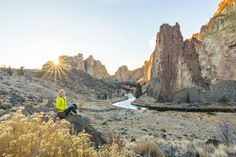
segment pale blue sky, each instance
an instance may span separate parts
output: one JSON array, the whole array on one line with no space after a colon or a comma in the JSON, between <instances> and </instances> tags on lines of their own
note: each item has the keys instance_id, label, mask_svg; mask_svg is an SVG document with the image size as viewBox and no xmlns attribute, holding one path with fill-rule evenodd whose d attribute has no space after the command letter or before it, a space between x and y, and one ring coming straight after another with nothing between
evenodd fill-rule
<instances>
[{"instance_id":1,"label":"pale blue sky","mask_svg":"<svg viewBox=\"0 0 236 157\"><path fill-rule=\"evenodd\" d=\"M202 25L207 23L216 10L219 0L180 0L176 1L172 0L0 0L0 65L10 65L13 67L40 68L48 60L55 60L58 55L75 55L79 53L83 53L85 58L91 55L103 62L111 75L115 72L120 65L127 65L131 70L142 66L144 61L148 59L153 50L150 45L150 41L152 41L158 31L161 24L166 23L174 25L177 21L180 25L184 38L189 38L194 33L199 32Z\"/></svg>"}]
</instances>

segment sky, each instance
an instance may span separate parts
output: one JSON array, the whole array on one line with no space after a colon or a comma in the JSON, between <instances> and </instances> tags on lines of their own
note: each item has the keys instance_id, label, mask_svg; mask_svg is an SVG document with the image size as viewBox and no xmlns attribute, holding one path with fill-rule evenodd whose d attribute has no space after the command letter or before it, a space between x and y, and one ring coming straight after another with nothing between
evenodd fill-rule
<instances>
[{"instance_id":1,"label":"sky","mask_svg":"<svg viewBox=\"0 0 236 157\"><path fill-rule=\"evenodd\" d=\"M120 0L0 0L0 66L10 66L16 68L22 67L40 69L44 63L50 60L56 60L59 55L68 55L73 56L79 53L83 53L85 60L89 55L93 55L95 59L100 60L106 67L110 74L114 74L117 69L122 65L127 65L130 70L132 70L142 66L145 60L148 60L153 50L155 38L160 26L164 23L168 23L173 25L177 22L180 24L182 33L184 38L190 38L193 33L199 32L202 25L207 23L217 9L218 4L220 0Z\"/></svg>"}]
</instances>

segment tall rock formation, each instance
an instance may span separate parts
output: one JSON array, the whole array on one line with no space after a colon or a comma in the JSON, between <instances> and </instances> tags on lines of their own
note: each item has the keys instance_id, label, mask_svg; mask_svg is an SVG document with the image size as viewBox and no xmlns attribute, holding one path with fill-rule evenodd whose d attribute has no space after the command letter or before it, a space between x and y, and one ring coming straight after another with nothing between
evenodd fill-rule
<instances>
[{"instance_id":1,"label":"tall rock formation","mask_svg":"<svg viewBox=\"0 0 236 157\"><path fill-rule=\"evenodd\" d=\"M201 76L200 70L200 66L198 60L198 56L195 49L194 45L189 41L184 41L181 33L179 24L177 23L174 27L167 24L162 25L156 39L156 46L153 55L153 61L151 73L151 80L150 85L149 94L156 98L159 101L173 101L174 95L175 92L183 88L190 87L197 85L203 85L204 82Z\"/></svg>"},{"instance_id":2,"label":"tall rock formation","mask_svg":"<svg viewBox=\"0 0 236 157\"><path fill-rule=\"evenodd\" d=\"M191 89L196 93L201 93L199 96L204 101L216 101L216 97L228 97L232 98L236 96L231 94L236 92L230 88L231 92L224 90L219 90L224 86L234 85L236 80L236 4L236 0L223 0L220 4L218 9L213 18L210 19L209 23L202 27L200 33L194 34L192 38L184 41L180 31L180 27L177 23L174 27L167 24L162 25L158 34L157 33L156 46L152 58L150 85L148 91L149 95L155 97L157 101L172 101L175 99L175 95L182 95L180 93L185 89ZM196 98L196 94L194 96L196 101L201 99ZM207 90L198 90L203 88ZM234 81L232 82L226 82L224 81Z\"/></svg>"},{"instance_id":3,"label":"tall rock formation","mask_svg":"<svg viewBox=\"0 0 236 157\"><path fill-rule=\"evenodd\" d=\"M110 76L107 71L105 66L101 64L101 62L97 60L94 59L92 55L90 55L84 62L85 67L85 71L92 76L99 79L106 78L108 78Z\"/></svg>"},{"instance_id":4,"label":"tall rock formation","mask_svg":"<svg viewBox=\"0 0 236 157\"><path fill-rule=\"evenodd\" d=\"M64 56L59 56L59 63L63 69L61 70L68 71L74 69L80 71L86 72L87 73L93 77L99 79L107 78L110 77L110 76L107 71L105 66L101 64L101 62L97 60L94 59L93 56L90 56L85 60L84 61L83 54L79 54L76 56L70 56L62 55ZM42 69L44 70L48 70L55 64L51 61L49 61L45 64L44 64Z\"/></svg>"}]
</instances>

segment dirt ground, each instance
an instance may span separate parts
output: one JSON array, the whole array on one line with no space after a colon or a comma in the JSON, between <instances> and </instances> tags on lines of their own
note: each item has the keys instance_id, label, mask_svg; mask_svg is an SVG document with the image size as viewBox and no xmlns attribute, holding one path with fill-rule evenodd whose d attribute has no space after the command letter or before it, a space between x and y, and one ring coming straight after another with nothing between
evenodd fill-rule
<instances>
[{"instance_id":1,"label":"dirt ground","mask_svg":"<svg viewBox=\"0 0 236 157\"><path fill-rule=\"evenodd\" d=\"M129 142L135 142L143 139L144 138L151 138L155 140L163 139L172 141L175 140L185 140L189 141L198 140L205 142L209 139L218 138L220 131L219 124L224 121L228 121L231 126L235 128L236 124L236 113L211 113L181 112L169 111L163 112L147 110L134 110L126 109L115 107L111 105L100 102L91 102L80 106L82 114L90 118L95 128L96 128L102 132L114 132L120 135ZM236 132L233 132L233 136L236 137Z\"/></svg>"}]
</instances>

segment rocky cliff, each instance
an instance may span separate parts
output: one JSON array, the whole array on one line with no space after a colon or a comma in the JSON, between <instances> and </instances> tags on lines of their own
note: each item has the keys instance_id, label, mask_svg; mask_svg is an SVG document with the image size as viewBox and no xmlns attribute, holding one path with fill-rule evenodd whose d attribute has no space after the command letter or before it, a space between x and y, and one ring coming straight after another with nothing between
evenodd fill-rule
<instances>
[{"instance_id":1,"label":"rocky cliff","mask_svg":"<svg viewBox=\"0 0 236 157\"><path fill-rule=\"evenodd\" d=\"M220 3L219 8L214 17L210 19L209 23L202 27L197 39L194 43L196 47L197 53L199 54L200 60L199 59L202 69L202 75L212 81L212 83L216 83L217 81L226 80L236 80L236 69L234 68L236 65L236 9L235 0L226 1L225 0Z\"/></svg>"},{"instance_id":2,"label":"rocky cliff","mask_svg":"<svg viewBox=\"0 0 236 157\"><path fill-rule=\"evenodd\" d=\"M59 59L59 64L63 67L65 71L69 71L69 70L73 69L85 72L92 76L93 77L99 79L106 78L110 77L110 76L107 71L105 66L99 61L94 59L93 56L89 56L88 58L84 60L83 55L84 54L79 54L76 56L60 56ZM54 63L51 61L50 61L43 65L43 70L48 70Z\"/></svg>"},{"instance_id":3,"label":"rocky cliff","mask_svg":"<svg viewBox=\"0 0 236 157\"><path fill-rule=\"evenodd\" d=\"M149 94L156 98L157 100L162 101L173 101L174 95L175 92L183 88L191 87L197 85L204 85L204 81L201 76L200 65L198 61L198 55L194 46L191 41L188 40L184 41L181 33L179 24L177 23L174 27L167 24L162 25L156 39L156 46L153 55L153 62L151 70L150 85Z\"/></svg>"},{"instance_id":4,"label":"rocky cliff","mask_svg":"<svg viewBox=\"0 0 236 157\"><path fill-rule=\"evenodd\" d=\"M115 73L114 78L120 81L129 81L130 77L130 73L131 73L126 65L124 65L118 68L118 69Z\"/></svg>"},{"instance_id":5,"label":"rocky cliff","mask_svg":"<svg viewBox=\"0 0 236 157\"><path fill-rule=\"evenodd\" d=\"M200 33L194 34L192 38L184 41L180 31L180 27L177 23L174 27L167 24L162 25L156 39L156 46L152 58L151 74L147 72L150 76L150 85L148 91L149 95L155 97L157 101L173 101L179 93L185 89L201 88L203 90L198 90L198 93L210 89L214 86L214 91L205 92L210 93L207 97L206 93L207 101L212 101L213 99L209 98L209 95L226 96L230 92L218 93L213 93L220 90L215 89L215 87L223 87L215 85L223 81L236 81L236 9L235 0L223 0L220 4L218 9L213 18L210 19L209 23L202 27ZM204 98L204 93L200 95ZM225 83L229 85L233 83ZM196 102L199 98L195 98Z\"/></svg>"},{"instance_id":6,"label":"rocky cliff","mask_svg":"<svg viewBox=\"0 0 236 157\"><path fill-rule=\"evenodd\" d=\"M219 5L218 9L215 13L214 16L218 16L225 13L226 12L234 5L235 1L236 0L222 0L220 4Z\"/></svg>"},{"instance_id":7,"label":"rocky cliff","mask_svg":"<svg viewBox=\"0 0 236 157\"><path fill-rule=\"evenodd\" d=\"M132 71L130 71L126 65L124 65L119 68L118 69L115 74L114 77L116 80L121 81L127 81L136 82L140 80L142 77L143 79L144 73L144 69L143 67L136 69Z\"/></svg>"},{"instance_id":8,"label":"rocky cliff","mask_svg":"<svg viewBox=\"0 0 236 157\"><path fill-rule=\"evenodd\" d=\"M59 56L59 61L61 64L65 64L65 65L68 69L72 69L73 68L79 70L85 71L84 61L83 54L79 54L76 56Z\"/></svg>"},{"instance_id":9,"label":"rocky cliff","mask_svg":"<svg viewBox=\"0 0 236 157\"><path fill-rule=\"evenodd\" d=\"M90 55L84 62L85 67L85 71L92 76L99 79L106 78L108 78L110 76L107 71L105 66L103 65L102 64L100 61L94 59L93 56Z\"/></svg>"},{"instance_id":10,"label":"rocky cliff","mask_svg":"<svg viewBox=\"0 0 236 157\"><path fill-rule=\"evenodd\" d=\"M143 66L134 70L130 71L126 65L124 65L119 68L118 69L113 77L117 80L122 81L127 81L136 82L145 83L149 81L150 81L151 77L151 71L153 58L153 54L148 61L145 61Z\"/></svg>"}]
</instances>

